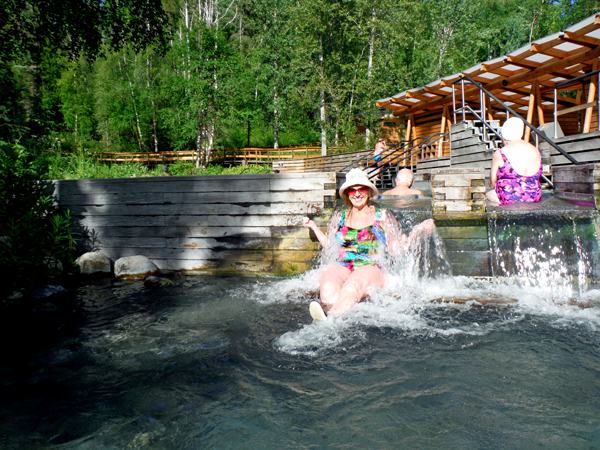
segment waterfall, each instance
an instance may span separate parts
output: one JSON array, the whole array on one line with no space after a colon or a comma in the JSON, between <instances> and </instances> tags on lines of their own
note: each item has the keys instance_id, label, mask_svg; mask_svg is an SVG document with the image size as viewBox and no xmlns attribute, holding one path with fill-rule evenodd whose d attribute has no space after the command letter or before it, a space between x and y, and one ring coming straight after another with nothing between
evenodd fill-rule
<instances>
[{"instance_id":1,"label":"waterfall","mask_svg":"<svg viewBox=\"0 0 600 450\"><path fill-rule=\"evenodd\" d=\"M491 254L491 265L494 282L499 282L534 288L544 288L555 298L567 296L580 296L589 289L596 287L600 267L598 263L599 253L599 242L597 228L600 223L597 211L581 213L564 213L538 211L516 214L510 211L502 212L495 211L488 214L488 235Z\"/></svg>"}]
</instances>

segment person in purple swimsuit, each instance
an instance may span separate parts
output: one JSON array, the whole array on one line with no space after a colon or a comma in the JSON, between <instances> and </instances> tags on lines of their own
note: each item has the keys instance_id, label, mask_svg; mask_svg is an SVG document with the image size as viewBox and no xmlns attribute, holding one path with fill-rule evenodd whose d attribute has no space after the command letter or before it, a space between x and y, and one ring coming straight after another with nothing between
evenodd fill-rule
<instances>
[{"instance_id":1,"label":"person in purple swimsuit","mask_svg":"<svg viewBox=\"0 0 600 450\"><path fill-rule=\"evenodd\" d=\"M524 131L524 123L519 117L512 117L504 123L501 131L502 137L505 144L503 148L496 151L492 160L489 182L490 187L494 190L486 192L487 199L494 205L502 204L503 205L518 202L540 202L542 194L539 180L543 170L541 155L537 148L521 139Z\"/></svg>"}]
</instances>

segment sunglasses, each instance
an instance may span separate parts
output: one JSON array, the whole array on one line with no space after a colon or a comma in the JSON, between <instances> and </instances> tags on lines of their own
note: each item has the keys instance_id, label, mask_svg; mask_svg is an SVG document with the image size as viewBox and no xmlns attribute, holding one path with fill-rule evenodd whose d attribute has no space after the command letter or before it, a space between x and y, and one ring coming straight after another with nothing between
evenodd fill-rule
<instances>
[{"instance_id":1,"label":"sunglasses","mask_svg":"<svg viewBox=\"0 0 600 450\"><path fill-rule=\"evenodd\" d=\"M368 192L368 188L366 187L359 187L357 188L349 188L347 192L347 193L349 196L353 196L357 194L364 194Z\"/></svg>"}]
</instances>

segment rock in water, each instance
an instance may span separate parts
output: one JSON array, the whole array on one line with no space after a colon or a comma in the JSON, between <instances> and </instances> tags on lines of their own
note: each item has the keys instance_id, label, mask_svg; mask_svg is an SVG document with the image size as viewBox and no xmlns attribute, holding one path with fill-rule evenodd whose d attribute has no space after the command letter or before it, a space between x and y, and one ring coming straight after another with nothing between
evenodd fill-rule
<instances>
[{"instance_id":1,"label":"rock in water","mask_svg":"<svg viewBox=\"0 0 600 450\"><path fill-rule=\"evenodd\" d=\"M35 299L45 299L66 293L68 291L64 287L57 285L45 285L35 289L31 292L30 296Z\"/></svg>"},{"instance_id":2,"label":"rock in water","mask_svg":"<svg viewBox=\"0 0 600 450\"><path fill-rule=\"evenodd\" d=\"M119 259L115 262L114 269L115 277L120 280L140 280L159 273L158 267L146 257L138 254L137 256L125 257Z\"/></svg>"},{"instance_id":3,"label":"rock in water","mask_svg":"<svg viewBox=\"0 0 600 450\"><path fill-rule=\"evenodd\" d=\"M172 281L166 278L162 278L154 276L149 276L151 277L146 278L144 282L145 287L158 287L174 285Z\"/></svg>"},{"instance_id":4,"label":"rock in water","mask_svg":"<svg viewBox=\"0 0 600 450\"><path fill-rule=\"evenodd\" d=\"M82 255L76 260L76 264L79 266L81 274L93 276L98 276L107 275L112 273L111 266L111 262L107 255L101 252L89 252Z\"/></svg>"}]
</instances>

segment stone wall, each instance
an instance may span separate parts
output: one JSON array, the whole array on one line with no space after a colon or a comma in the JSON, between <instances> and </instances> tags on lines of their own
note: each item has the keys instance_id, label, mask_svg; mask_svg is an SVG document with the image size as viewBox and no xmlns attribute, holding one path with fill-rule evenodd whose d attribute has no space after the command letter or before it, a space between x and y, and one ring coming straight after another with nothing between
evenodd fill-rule
<instances>
[{"instance_id":1,"label":"stone wall","mask_svg":"<svg viewBox=\"0 0 600 450\"><path fill-rule=\"evenodd\" d=\"M195 273L240 274L288 274L301 273L311 267L319 249L318 241L306 229L300 226L302 217L309 214L320 225L325 227L335 200L336 173L288 174L239 175L77 180L59 180L54 182L56 200L61 207L72 211L79 229L85 237L85 246L100 249L114 260L124 256L143 255L149 258L162 270L178 270Z\"/></svg>"}]
</instances>

